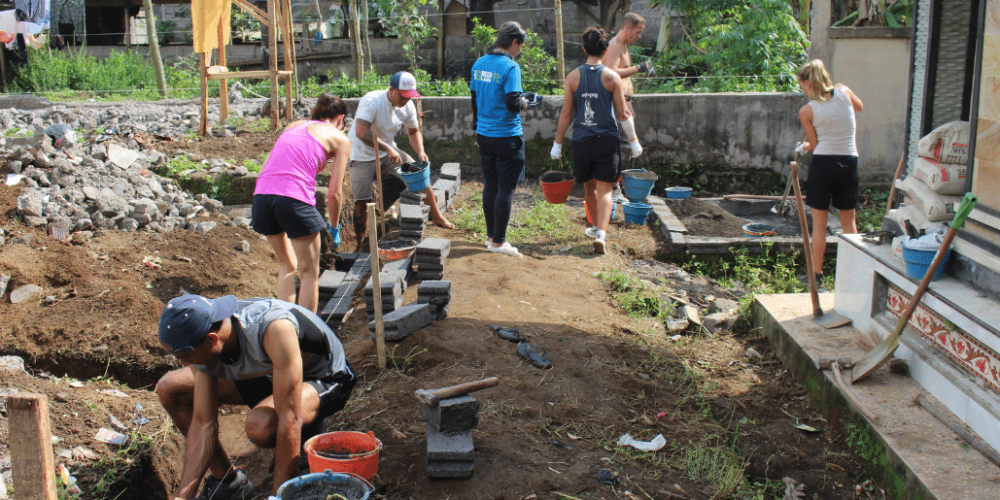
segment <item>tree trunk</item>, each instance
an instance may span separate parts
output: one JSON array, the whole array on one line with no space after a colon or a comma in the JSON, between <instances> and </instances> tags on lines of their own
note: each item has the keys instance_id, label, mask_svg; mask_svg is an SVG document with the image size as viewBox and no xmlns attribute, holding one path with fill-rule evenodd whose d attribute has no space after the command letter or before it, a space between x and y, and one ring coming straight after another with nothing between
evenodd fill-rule
<instances>
[{"instance_id":1,"label":"tree trunk","mask_svg":"<svg viewBox=\"0 0 1000 500\"><path fill-rule=\"evenodd\" d=\"M150 57L152 60L157 86L161 97L167 97L165 77L159 47L155 25L155 17L152 4L152 0L143 0L143 7L146 13L146 27L147 35L150 51Z\"/></svg>"},{"instance_id":2,"label":"tree trunk","mask_svg":"<svg viewBox=\"0 0 1000 500\"><path fill-rule=\"evenodd\" d=\"M671 16L668 11L668 14L661 17L660 31L659 32L656 47L656 51L661 53L669 49L670 45L671 29Z\"/></svg>"}]
</instances>

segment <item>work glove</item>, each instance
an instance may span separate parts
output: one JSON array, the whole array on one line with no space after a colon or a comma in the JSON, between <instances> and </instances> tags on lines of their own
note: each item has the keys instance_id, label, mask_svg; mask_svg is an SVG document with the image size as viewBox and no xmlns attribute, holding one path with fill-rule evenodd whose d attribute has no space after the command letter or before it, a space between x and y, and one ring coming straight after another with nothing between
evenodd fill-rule
<instances>
[{"instance_id":1,"label":"work glove","mask_svg":"<svg viewBox=\"0 0 1000 500\"><path fill-rule=\"evenodd\" d=\"M655 76L655 69L651 61L647 60L636 66L640 74L641 73L645 73L647 77Z\"/></svg>"},{"instance_id":2,"label":"work glove","mask_svg":"<svg viewBox=\"0 0 1000 500\"><path fill-rule=\"evenodd\" d=\"M328 231L332 239L332 244L334 248L339 248L342 241L340 233L340 226L334 227L328 223Z\"/></svg>"},{"instance_id":3,"label":"work glove","mask_svg":"<svg viewBox=\"0 0 1000 500\"><path fill-rule=\"evenodd\" d=\"M553 160L559 160L561 156L562 145L558 143L554 142L552 148L550 152L550 158Z\"/></svg>"},{"instance_id":4,"label":"work glove","mask_svg":"<svg viewBox=\"0 0 1000 500\"><path fill-rule=\"evenodd\" d=\"M522 93L521 96L528 102L527 106L530 108L535 108L541 105L543 97L542 95L534 93Z\"/></svg>"},{"instance_id":5,"label":"work glove","mask_svg":"<svg viewBox=\"0 0 1000 500\"><path fill-rule=\"evenodd\" d=\"M805 148L808 143L809 142L800 142L795 149L795 153L800 156L805 155L807 152Z\"/></svg>"},{"instance_id":6,"label":"work glove","mask_svg":"<svg viewBox=\"0 0 1000 500\"><path fill-rule=\"evenodd\" d=\"M641 145L637 139L630 141L630 145L632 150L632 157L635 158L641 156L643 149Z\"/></svg>"}]
</instances>

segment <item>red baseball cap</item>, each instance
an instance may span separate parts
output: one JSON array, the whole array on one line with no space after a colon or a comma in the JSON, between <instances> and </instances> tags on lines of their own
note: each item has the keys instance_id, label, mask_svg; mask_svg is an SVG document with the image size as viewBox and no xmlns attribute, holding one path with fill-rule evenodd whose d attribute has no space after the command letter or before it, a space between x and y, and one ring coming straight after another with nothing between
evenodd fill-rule
<instances>
[{"instance_id":1,"label":"red baseball cap","mask_svg":"<svg viewBox=\"0 0 1000 500\"><path fill-rule=\"evenodd\" d=\"M397 89L402 96L409 99L418 98L422 96L416 91L416 79L410 72L401 71L394 74L390 79L390 87Z\"/></svg>"}]
</instances>

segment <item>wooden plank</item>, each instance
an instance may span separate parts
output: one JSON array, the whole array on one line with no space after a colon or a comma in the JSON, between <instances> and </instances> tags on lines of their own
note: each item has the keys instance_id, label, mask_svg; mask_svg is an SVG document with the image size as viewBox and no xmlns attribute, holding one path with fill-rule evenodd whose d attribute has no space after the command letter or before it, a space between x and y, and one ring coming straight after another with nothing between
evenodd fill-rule
<instances>
[{"instance_id":1,"label":"wooden plank","mask_svg":"<svg viewBox=\"0 0 1000 500\"><path fill-rule=\"evenodd\" d=\"M233 4L237 5L239 8L248 13L262 23L267 24L268 22L266 13L255 6L254 6L245 0L232 0ZM182 1L177 3L183 3Z\"/></svg>"},{"instance_id":2,"label":"wooden plank","mask_svg":"<svg viewBox=\"0 0 1000 500\"><path fill-rule=\"evenodd\" d=\"M294 118L292 105L293 97L298 95L297 80L297 57L294 34L294 20L291 13L291 0L285 0L288 16L287 20L288 30L285 43L287 47L286 52L288 55L285 59L285 70L290 70L293 75L286 80L290 83L286 89L287 102L286 111L286 118L290 121ZM309 42L307 29L304 29L304 36L305 43ZM323 16L318 11L318 15ZM304 26L308 26L307 22Z\"/></svg>"},{"instance_id":3,"label":"wooden plank","mask_svg":"<svg viewBox=\"0 0 1000 500\"><path fill-rule=\"evenodd\" d=\"M52 447L47 397L40 394L25 393L8 397L8 408L10 451L12 464L13 484L19 500L57 500L54 459Z\"/></svg>"},{"instance_id":4,"label":"wooden plank","mask_svg":"<svg viewBox=\"0 0 1000 500\"><path fill-rule=\"evenodd\" d=\"M228 71L208 74L207 77L210 80L219 80L240 78L247 79L266 79L270 78L271 72L267 70L250 70L246 71ZM286 76L290 74L290 72L284 71L277 71L276 76Z\"/></svg>"},{"instance_id":5,"label":"wooden plank","mask_svg":"<svg viewBox=\"0 0 1000 500\"><path fill-rule=\"evenodd\" d=\"M277 130L279 127L279 112L277 62L277 36L278 38L277 21L278 9L277 0L268 0L267 5L268 21L267 26L269 37L269 61L270 101L271 108L270 113L272 129Z\"/></svg>"},{"instance_id":6,"label":"wooden plank","mask_svg":"<svg viewBox=\"0 0 1000 500\"><path fill-rule=\"evenodd\" d=\"M373 145L375 160L377 187L374 199L377 203L380 216L381 226L383 237L386 235L384 214L385 210L383 199L383 189L380 160L380 155L378 147L378 143L379 137L374 123L373 122L370 129L373 136ZM377 254L371 254L374 256Z\"/></svg>"},{"instance_id":7,"label":"wooden plank","mask_svg":"<svg viewBox=\"0 0 1000 500\"><path fill-rule=\"evenodd\" d=\"M228 90L227 79L224 78L219 80L219 91L220 99L219 118L220 124L224 123L228 117ZM227 65L226 58L225 31L221 20L217 28L218 39L217 58L218 65L224 67Z\"/></svg>"},{"instance_id":8,"label":"wooden plank","mask_svg":"<svg viewBox=\"0 0 1000 500\"><path fill-rule=\"evenodd\" d=\"M375 223L375 203L368 203L367 207L369 234L369 243L371 263L371 271L373 290L374 312L376 327L376 337L378 361L379 368L383 370L386 368L386 352L382 305L380 279L380 262L378 256L378 248L377 229Z\"/></svg>"},{"instance_id":9,"label":"wooden plank","mask_svg":"<svg viewBox=\"0 0 1000 500\"><path fill-rule=\"evenodd\" d=\"M207 134L208 102L207 82L208 78L207 69L207 56L204 52L199 54L200 96L200 100L201 108L200 115L199 134L203 136Z\"/></svg>"}]
</instances>

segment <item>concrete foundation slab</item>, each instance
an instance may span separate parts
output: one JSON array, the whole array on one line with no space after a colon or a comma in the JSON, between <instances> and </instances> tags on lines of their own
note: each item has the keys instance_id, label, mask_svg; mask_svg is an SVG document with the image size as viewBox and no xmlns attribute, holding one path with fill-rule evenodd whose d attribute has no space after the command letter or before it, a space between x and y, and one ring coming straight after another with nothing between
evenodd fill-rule
<instances>
[{"instance_id":1,"label":"concrete foundation slab","mask_svg":"<svg viewBox=\"0 0 1000 500\"><path fill-rule=\"evenodd\" d=\"M782 294L778 295L758 295L754 305L754 324L764 330L775 353L797 380L806 387L811 399L834 428L847 433L850 425L855 455L866 462L867 471L888 489L891 499L994 499L1000 497L1000 470L923 408L912 403L918 394L930 404L942 405L910 377L890 374L886 367L879 368L873 375L850 387L853 394L877 420L869 421L848 401L834 382L832 373L818 370L817 359L823 356L849 357L858 362L865 355L855 343L857 332L853 327L826 329L812 322L812 309L808 294ZM821 305L824 310L833 310L834 294L821 294ZM848 370L843 376L848 382L852 377Z\"/></svg>"}]
</instances>

